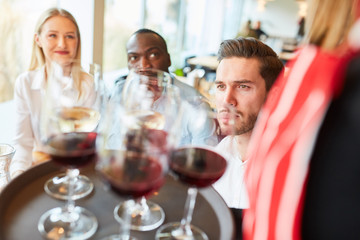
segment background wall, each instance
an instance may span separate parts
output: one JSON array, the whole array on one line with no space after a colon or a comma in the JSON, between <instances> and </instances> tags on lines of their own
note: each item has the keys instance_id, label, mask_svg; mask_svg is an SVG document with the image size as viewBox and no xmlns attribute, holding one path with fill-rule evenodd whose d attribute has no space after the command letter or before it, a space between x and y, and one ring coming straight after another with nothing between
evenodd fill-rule
<instances>
[{"instance_id":1,"label":"background wall","mask_svg":"<svg viewBox=\"0 0 360 240\"><path fill-rule=\"evenodd\" d=\"M243 15L241 20L242 24L246 22L249 19L254 22L258 20L262 21L262 27L264 31L268 34L273 36L284 37L295 37L297 32L297 24L300 17L299 14L299 2L295 0L278 0L268 1L265 6L264 11L258 8L259 5L257 0L245 0Z\"/></svg>"}]
</instances>

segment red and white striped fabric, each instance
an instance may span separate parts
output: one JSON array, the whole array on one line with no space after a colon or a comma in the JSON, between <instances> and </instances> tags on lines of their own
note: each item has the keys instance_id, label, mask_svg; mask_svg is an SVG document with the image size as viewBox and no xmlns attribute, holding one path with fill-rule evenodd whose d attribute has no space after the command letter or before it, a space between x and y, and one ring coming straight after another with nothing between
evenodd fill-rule
<instances>
[{"instance_id":1,"label":"red and white striped fabric","mask_svg":"<svg viewBox=\"0 0 360 240\"><path fill-rule=\"evenodd\" d=\"M342 72L347 58L343 58L322 51L314 46L306 46L299 53L295 60L289 63L289 73L283 78L278 79L271 91L265 104L253 133L249 149L249 163L245 178L249 192L250 208L245 210L243 224L244 238L254 240L276 239L281 240L300 239L300 232L303 192L307 176L309 163L316 136L330 102L332 98L340 88L343 78Z\"/></svg>"}]
</instances>

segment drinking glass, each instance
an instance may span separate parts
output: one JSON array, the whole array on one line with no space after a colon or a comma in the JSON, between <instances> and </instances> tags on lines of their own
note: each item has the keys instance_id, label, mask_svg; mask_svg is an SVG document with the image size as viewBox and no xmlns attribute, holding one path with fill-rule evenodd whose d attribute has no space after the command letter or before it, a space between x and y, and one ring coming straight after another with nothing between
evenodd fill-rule
<instances>
[{"instance_id":1,"label":"drinking glass","mask_svg":"<svg viewBox=\"0 0 360 240\"><path fill-rule=\"evenodd\" d=\"M51 68L53 69L49 75L48 90L45 99L47 107L43 115L46 119L50 115L55 126L55 132L69 133L74 132L78 132L82 133L95 131L100 118L100 108L104 97L104 92L101 74L101 69L98 64L88 63L80 65L78 61L71 61L71 75L66 75L60 65L53 63ZM93 184L89 178L83 175L76 174L74 180L74 184L71 195L69 194L70 172L64 174L60 174L47 181L44 186L44 191L51 196L58 199L65 200L70 197L74 200L82 198L90 194L94 188ZM81 94L75 90L76 81L74 81L74 77L81 81L83 90ZM45 129L45 131L54 131L51 129ZM77 171L70 168L68 171ZM52 127L49 123L48 128Z\"/></svg>"},{"instance_id":2,"label":"drinking glass","mask_svg":"<svg viewBox=\"0 0 360 240\"><path fill-rule=\"evenodd\" d=\"M99 159L96 167L105 182L109 184L111 189L122 197L128 199L115 207L114 212L114 217L120 224L120 231L119 235L113 235L104 239L134 239L129 232L132 224L145 220L146 223L157 224L151 219L151 206L145 214L138 211L139 207L137 203L159 189L164 182L166 174L168 170L168 156L171 143L171 131L166 130L167 121L166 114L158 112L151 112L151 109L130 109L122 103L112 99L108 104L106 112L100 124L99 135L97 142ZM150 90L146 88L139 88L138 94L142 94ZM172 104L166 105L164 102L163 109L168 109ZM163 99L166 103L167 94L162 94ZM141 216L133 219L133 215L140 214ZM152 98L151 94L147 96ZM155 127L160 125L164 127Z\"/></svg>"},{"instance_id":3,"label":"drinking glass","mask_svg":"<svg viewBox=\"0 0 360 240\"><path fill-rule=\"evenodd\" d=\"M199 228L191 224L195 204L198 191L198 188L208 187L219 179L225 171L227 163L225 159L215 148L212 141L207 141L206 139L202 142L198 142L195 144L189 144L180 146L171 153L170 160L170 169L175 176L182 182L189 186L187 193L183 217L180 222L173 222L163 225L157 230L156 239L160 240L171 239L208 239L206 233ZM191 117L183 118L192 129L193 132L203 129L203 126L210 126L215 123L216 114L211 109L205 98L200 96L189 99L184 102L186 115Z\"/></svg>"},{"instance_id":4,"label":"drinking glass","mask_svg":"<svg viewBox=\"0 0 360 240\"><path fill-rule=\"evenodd\" d=\"M175 86L171 85L171 78L169 74L159 70L147 68L148 69L135 69L130 71L122 90L119 94L121 104L126 112L133 117L134 125L144 125L147 129L162 130L168 133L176 125L175 122L179 122L175 119L180 113L176 110L178 107L179 93ZM140 198L135 198L135 205L132 209L131 216L131 229L135 230L144 231L152 230L160 226L163 222L165 218L165 214L161 206L151 201L146 200L145 196ZM117 217L121 217L126 206L120 206L117 213ZM172 140L169 139L169 147ZM172 133L168 136L174 136Z\"/></svg>"},{"instance_id":5,"label":"drinking glass","mask_svg":"<svg viewBox=\"0 0 360 240\"><path fill-rule=\"evenodd\" d=\"M86 239L91 237L96 231L98 224L96 217L89 211L84 208L75 205L73 193L78 183L79 172L78 168L86 165L92 162L95 158L95 150L97 133L95 132L100 116L100 112L94 106L100 104L99 96L100 94L96 80L96 76L91 75L80 68L79 62L73 62L61 65L54 62L52 63L48 73L47 84L40 123L40 132L44 150L51 158L51 160L63 166L66 170L66 182L67 204L63 207L57 207L49 210L42 215L38 223L38 229L43 237L51 239ZM81 83L82 92L77 91L73 86L78 83Z\"/></svg>"},{"instance_id":6,"label":"drinking glass","mask_svg":"<svg viewBox=\"0 0 360 240\"><path fill-rule=\"evenodd\" d=\"M7 184L10 181L9 168L13 155L14 157L15 152L15 148L12 146L8 144L2 143L0 143L0 193L2 190Z\"/></svg>"}]
</instances>

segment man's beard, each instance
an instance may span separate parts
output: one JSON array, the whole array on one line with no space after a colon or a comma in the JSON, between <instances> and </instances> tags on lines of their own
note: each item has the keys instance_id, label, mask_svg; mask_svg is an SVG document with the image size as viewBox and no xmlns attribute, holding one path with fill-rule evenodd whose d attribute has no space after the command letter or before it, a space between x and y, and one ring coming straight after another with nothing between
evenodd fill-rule
<instances>
[{"instance_id":1,"label":"man's beard","mask_svg":"<svg viewBox=\"0 0 360 240\"><path fill-rule=\"evenodd\" d=\"M255 125L257 119L257 115L255 114L251 114L245 119L240 117L235 119L235 125L233 126L229 125L225 125L221 123L220 122L220 127L221 135L241 135L249 132L252 131Z\"/></svg>"}]
</instances>

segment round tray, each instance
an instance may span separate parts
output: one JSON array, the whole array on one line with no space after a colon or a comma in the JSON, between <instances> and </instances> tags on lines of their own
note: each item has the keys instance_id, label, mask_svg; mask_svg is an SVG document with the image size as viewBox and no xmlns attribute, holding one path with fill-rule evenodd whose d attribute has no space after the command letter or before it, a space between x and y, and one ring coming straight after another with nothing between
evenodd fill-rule
<instances>
[{"instance_id":1,"label":"round tray","mask_svg":"<svg viewBox=\"0 0 360 240\"><path fill-rule=\"evenodd\" d=\"M54 199L46 194L43 189L44 183L49 179L64 171L59 167L50 161L32 168L10 182L3 190L0 195L0 239L4 240L23 239L41 239L41 236L37 229L38 220L43 213L52 208L65 205L64 201ZM205 231L210 239L221 239L226 240L233 239L234 235L234 221L231 213L222 199L212 187L200 190L196 202L192 223ZM124 199L107 189L106 185L102 181L94 169L94 165L91 165L81 170L81 174L88 176L94 183L94 191L88 196L75 202L77 206L81 206L92 212L97 217L99 225L96 234L90 239L100 239L106 236L118 233L119 229L119 225L113 217L113 211L116 205ZM180 220L182 216L187 192L187 187L170 176L167 176L166 182L162 188L149 199L161 205L165 212L166 216L164 224L166 223ZM148 232L131 231L131 234L139 239L154 239L156 229Z\"/></svg>"}]
</instances>

